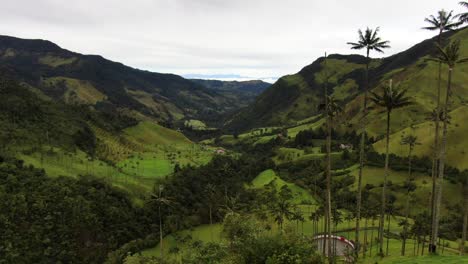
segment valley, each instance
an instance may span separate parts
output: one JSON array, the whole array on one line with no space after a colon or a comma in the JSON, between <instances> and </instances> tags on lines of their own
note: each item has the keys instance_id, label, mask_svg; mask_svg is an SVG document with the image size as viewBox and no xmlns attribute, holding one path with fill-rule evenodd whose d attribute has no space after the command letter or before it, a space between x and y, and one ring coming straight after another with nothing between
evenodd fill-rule
<instances>
[{"instance_id":1,"label":"valley","mask_svg":"<svg viewBox=\"0 0 468 264\"><path fill-rule=\"evenodd\" d=\"M45 40L0 35L0 229L0 263L91 263L122 264L228 263L232 264L263 263L270 264L311 263L467 263L468 187L468 29L460 14L458 22L434 36L388 57L371 57L387 48L390 42L380 39L380 28L359 30L357 42L347 42L348 48L367 51L367 56L332 54L317 58L298 72L280 77L272 84L260 80L234 81L187 79L175 74L153 72L134 68L98 55L86 55L71 51ZM454 19L443 10L434 19Z\"/></svg>"}]
</instances>

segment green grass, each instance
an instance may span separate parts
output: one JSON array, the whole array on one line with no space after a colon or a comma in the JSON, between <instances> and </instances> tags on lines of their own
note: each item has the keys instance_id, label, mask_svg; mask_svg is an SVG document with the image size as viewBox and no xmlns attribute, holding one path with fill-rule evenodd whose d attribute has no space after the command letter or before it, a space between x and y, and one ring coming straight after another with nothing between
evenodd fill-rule
<instances>
[{"instance_id":1,"label":"green grass","mask_svg":"<svg viewBox=\"0 0 468 264\"><path fill-rule=\"evenodd\" d=\"M125 129L124 132L127 136L128 140L134 143L145 147L151 149L159 145L170 145L174 146L183 145L188 145L193 143L181 133L171 129L166 128L151 122L140 122L138 125Z\"/></svg>"},{"instance_id":2,"label":"green grass","mask_svg":"<svg viewBox=\"0 0 468 264\"><path fill-rule=\"evenodd\" d=\"M194 130L207 130L208 128L206 124L199 120L190 119L192 120L187 120L184 122L184 126L192 128Z\"/></svg>"},{"instance_id":3,"label":"green grass","mask_svg":"<svg viewBox=\"0 0 468 264\"><path fill-rule=\"evenodd\" d=\"M310 130L310 129L314 130L318 128L324 124L325 123L325 119L322 118L317 121L313 123L302 124L288 129L288 136L290 136L293 138L301 131L306 130Z\"/></svg>"},{"instance_id":4,"label":"green grass","mask_svg":"<svg viewBox=\"0 0 468 264\"><path fill-rule=\"evenodd\" d=\"M418 213L424 211L429 205L430 195L432 188L430 175L415 172L413 173L414 181L417 187L415 191L411 196L412 202L415 206L411 206L412 214ZM442 204L447 206L456 203L462 199L462 191L460 185L450 183L448 180L445 180L442 189L443 191ZM383 183L384 169L377 167L365 167L363 171L362 185L371 184L377 187L373 191L380 192L379 186ZM407 171L398 171L390 170L388 180L392 182L393 186L397 184L401 186L407 179ZM402 188L399 192L392 192L397 195L396 206L399 207L403 207L406 200L406 195ZM356 178L355 183L351 186L351 190L357 190L357 182L359 169L357 165L349 169L351 170L350 174ZM442 208L443 212L445 212L445 207Z\"/></svg>"},{"instance_id":5,"label":"green grass","mask_svg":"<svg viewBox=\"0 0 468 264\"><path fill-rule=\"evenodd\" d=\"M166 176L172 173L174 168L174 164L170 160L165 158L163 155L155 153L144 153L134 155L127 159L117 164L118 167L122 169L123 172L144 177L153 178L157 178Z\"/></svg>"},{"instance_id":6,"label":"green grass","mask_svg":"<svg viewBox=\"0 0 468 264\"><path fill-rule=\"evenodd\" d=\"M447 163L452 166L462 169L468 169L468 136L468 125L466 121L468 106L461 106L450 113L451 121L448 132L447 147ZM431 147L432 147L434 140L434 123L427 121L414 126L411 128L409 127L392 134L390 138L390 152L400 156L408 156L408 147L400 144L403 137L409 135L416 135L421 144L416 146L413 153L418 156L430 156L432 151ZM385 148L385 141L382 140L374 144L374 147L378 152L383 153Z\"/></svg>"},{"instance_id":7,"label":"green grass","mask_svg":"<svg viewBox=\"0 0 468 264\"><path fill-rule=\"evenodd\" d=\"M401 241L393 239L389 239L389 256L382 259L375 254L378 252L378 245L373 242L372 251L372 256L370 256L370 246L371 234L375 240L377 237L377 229L378 221L374 220L374 231L368 230L361 230L360 235L360 242L364 241L364 236L367 236L367 249L365 258L362 257L362 251L360 254L358 263L368 264L381 263L441 263L437 261L447 261L447 263L466 263L466 257L461 257L454 255L458 252L455 249L458 245L452 241L450 248L444 248L444 255L438 256L414 256L413 249L417 242L409 238L407 241L406 257L400 257L401 247ZM189 234L192 238L191 242L199 240L205 243L212 242L226 242L222 237L222 225L218 223L212 226L208 225L202 225L191 229L183 230L176 233L179 238ZM304 224L288 221L285 224L285 228L298 233L308 236L312 235L312 222L307 218L311 211L315 210L315 207L311 205L301 206L306 220ZM163 241L165 256L169 255L170 248L178 246L182 251L188 249L190 242L185 244L177 243L173 234L164 237ZM144 250L140 253L145 256L160 256L160 248L158 244L157 246ZM399 217L392 219L390 227L391 232L398 232L402 229L397 224ZM345 221L337 225L337 230L345 230L354 225L355 221L349 222ZM348 231L338 232L338 234L354 240L354 231ZM277 225L270 218L271 233L275 233L279 232ZM319 232L323 232L323 218L319 223ZM364 228L365 219L361 220L361 227ZM369 219L367 227L371 228L371 222ZM386 249L386 237L384 243L385 243L384 250ZM426 261L424 262L413 262L415 261ZM175 257L173 254L169 256ZM425 254L428 254L426 249Z\"/></svg>"},{"instance_id":8,"label":"green grass","mask_svg":"<svg viewBox=\"0 0 468 264\"><path fill-rule=\"evenodd\" d=\"M47 56L43 56L38 59L39 63L53 67L56 67L64 65L70 64L77 60L79 58L73 57L67 58L57 57L59 56L45 55Z\"/></svg>"},{"instance_id":9,"label":"green grass","mask_svg":"<svg viewBox=\"0 0 468 264\"><path fill-rule=\"evenodd\" d=\"M459 264L468 263L468 257L464 256L449 255L435 256L426 255L424 256L419 256L413 257L409 256L403 257L391 257L385 258L377 262L380 264L436 264L440 263L449 264ZM371 263L370 261L367 263Z\"/></svg>"},{"instance_id":10,"label":"green grass","mask_svg":"<svg viewBox=\"0 0 468 264\"><path fill-rule=\"evenodd\" d=\"M292 191L293 197L293 203L298 204L302 204L305 202L310 203L314 203L316 202L313 196L306 190L296 185L297 184L287 182L280 178L272 169L261 172L252 182L252 188L262 188L269 183L273 182L277 190L279 190L286 185Z\"/></svg>"},{"instance_id":11,"label":"green grass","mask_svg":"<svg viewBox=\"0 0 468 264\"><path fill-rule=\"evenodd\" d=\"M182 166L191 165L198 166L208 163L214 155L214 148L193 143L180 133L149 122L142 122L136 126L125 129L124 140L118 137L95 127L93 127L99 140L98 151L98 158L103 153L99 151L111 152L115 154L105 157L115 162L115 166L98 159L93 159L81 151L71 152L56 148L49 152L50 147L44 147L42 156L39 151L33 152L20 150L18 156L26 163L45 170L52 177L64 176L75 177L82 175L92 175L105 180L115 186L128 192L137 203L152 189L155 179L171 175L176 164Z\"/></svg>"},{"instance_id":12,"label":"green grass","mask_svg":"<svg viewBox=\"0 0 468 264\"><path fill-rule=\"evenodd\" d=\"M204 225L198 226L192 229L183 230L176 232L177 236L183 237L190 234L192 241L201 241L205 243L212 242L219 242L223 239L221 237L222 225L220 224L213 224L213 226L208 225ZM166 256L169 252L171 248L176 247L176 246L183 250L188 248L189 245L185 244L178 243L176 239L174 234L164 236L163 241L163 249ZM159 244L155 247L151 248L141 251L142 256L160 256L160 246Z\"/></svg>"}]
</instances>

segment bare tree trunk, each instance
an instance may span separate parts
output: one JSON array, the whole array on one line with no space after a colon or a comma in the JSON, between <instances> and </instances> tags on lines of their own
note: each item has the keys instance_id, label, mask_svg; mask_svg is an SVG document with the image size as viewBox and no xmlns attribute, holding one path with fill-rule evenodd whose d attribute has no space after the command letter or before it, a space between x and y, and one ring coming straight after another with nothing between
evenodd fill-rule
<instances>
[{"instance_id":1,"label":"bare tree trunk","mask_svg":"<svg viewBox=\"0 0 468 264\"><path fill-rule=\"evenodd\" d=\"M213 241L213 230L212 215L212 207L210 204L209 209L210 230L211 241Z\"/></svg>"},{"instance_id":2,"label":"bare tree trunk","mask_svg":"<svg viewBox=\"0 0 468 264\"><path fill-rule=\"evenodd\" d=\"M390 228L391 216L389 213L387 218L388 220L387 227L387 231L386 248L386 256L388 256L389 250L389 244L390 232Z\"/></svg>"},{"instance_id":3,"label":"bare tree trunk","mask_svg":"<svg viewBox=\"0 0 468 264\"><path fill-rule=\"evenodd\" d=\"M448 80L448 84L446 94L446 100L443 111L443 126L442 139L440 151L439 162L439 170L436 185L436 198L434 206L434 212L432 228L432 232L431 243L433 246L433 250L434 254L437 251L436 244L438 238L439 226L440 208L442 196L442 188L444 176L445 163L447 142L448 122L448 107L450 102L452 74L453 68L449 68Z\"/></svg>"},{"instance_id":4,"label":"bare tree trunk","mask_svg":"<svg viewBox=\"0 0 468 264\"><path fill-rule=\"evenodd\" d=\"M464 196L464 211L463 224L461 241L460 246L460 255L464 255L465 248L465 244L467 232L468 220L468 180L465 179L465 181L463 190Z\"/></svg>"},{"instance_id":5,"label":"bare tree trunk","mask_svg":"<svg viewBox=\"0 0 468 264\"><path fill-rule=\"evenodd\" d=\"M367 106L368 92L369 80L368 76L369 68L369 49L367 49L367 56L365 76L365 83L364 104L362 126L360 146L359 164L358 185L357 191L356 222L355 236L356 246L356 253L358 253L360 249L359 237L360 227L361 214L362 194L362 178L363 170L365 163L365 139L366 135L367 113ZM357 257L360 254L356 254Z\"/></svg>"},{"instance_id":6,"label":"bare tree trunk","mask_svg":"<svg viewBox=\"0 0 468 264\"><path fill-rule=\"evenodd\" d=\"M387 117L386 140L386 148L385 163L385 167L384 180L382 188L381 209L379 228L379 254L384 257L383 246L383 240L384 226L385 218L386 196L386 190L387 180L389 172L389 150L390 128L390 122L391 112L387 110ZM392 83L390 80L390 85L391 87Z\"/></svg>"},{"instance_id":7,"label":"bare tree trunk","mask_svg":"<svg viewBox=\"0 0 468 264\"><path fill-rule=\"evenodd\" d=\"M374 219L373 217L371 224L372 228L371 231L370 246L370 251L369 255L371 258L372 254L373 243L374 237Z\"/></svg>"},{"instance_id":8,"label":"bare tree trunk","mask_svg":"<svg viewBox=\"0 0 468 264\"><path fill-rule=\"evenodd\" d=\"M164 255L163 248L163 232L162 221L161 210L161 206L159 205L158 207L159 221L160 240L160 255L162 259Z\"/></svg>"},{"instance_id":9,"label":"bare tree trunk","mask_svg":"<svg viewBox=\"0 0 468 264\"><path fill-rule=\"evenodd\" d=\"M422 239L423 239L422 242L421 256L422 255L424 255L425 245L426 239L425 241L426 237L425 234Z\"/></svg>"},{"instance_id":10,"label":"bare tree trunk","mask_svg":"<svg viewBox=\"0 0 468 264\"><path fill-rule=\"evenodd\" d=\"M364 239L362 247L362 252L364 258L367 250L367 235L368 229L367 231L368 227L368 219L366 216L365 220L365 224Z\"/></svg>"},{"instance_id":11,"label":"bare tree trunk","mask_svg":"<svg viewBox=\"0 0 468 264\"><path fill-rule=\"evenodd\" d=\"M410 191L410 184L412 176L412 153L413 147L410 145L408 157L408 176L407 185L408 183L407 190L407 197L406 204L404 225L402 242L402 246L401 255L404 256L405 254L406 246L406 242L408 230L408 220L410 208L409 205L410 195L409 197Z\"/></svg>"},{"instance_id":12,"label":"bare tree trunk","mask_svg":"<svg viewBox=\"0 0 468 264\"><path fill-rule=\"evenodd\" d=\"M325 98L325 109L327 120L327 127L326 150L327 153L326 158L326 183L327 189L326 200L327 206L326 204L327 216L327 231L326 231L328 238L328 255L329 263L333 263L331 243L331 184L331 124L331 113L329 113L329 109L328 90L328 72L325 72L326 78L324 86ZM325 53L325 65L326 67L327 56Z\"/></svg>"},{"instance_id":13,"label":"bare tree trunk","mask_svg":"<svg viewBox=\"0 0 468 264\"><path fill-rule=\"evenodd\" d=\"M441 92L442 63L439 61L438 70L438 79L437 96L436 109L435 124L434 147L434 153L432 171L432 181L431 204L431 219L432 227L434 224L434 218L436 191L436 180L438 172L439 160L440 142L439 144L440 132L440 114ZM435 244L432 244L432 232L430 238L429 248L429 252L434 252L431 250L435 249ZM438 43L440 47L442 44L442 30L440 30L438 38Z\"/></svg>"}]
</instances>

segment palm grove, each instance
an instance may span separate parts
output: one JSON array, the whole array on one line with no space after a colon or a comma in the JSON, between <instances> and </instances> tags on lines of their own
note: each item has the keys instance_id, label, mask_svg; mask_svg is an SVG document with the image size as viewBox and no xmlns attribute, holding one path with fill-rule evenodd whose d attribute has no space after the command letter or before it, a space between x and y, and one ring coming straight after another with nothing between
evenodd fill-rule
<instances>
[{"instance_id":1,"label":"palm grove","mask_svg":"<svg viewBox=\"0 0 468 264\"><path fill-rule=\"evenodd\" d=\"M468 62L468 58L460 58L460 41L455 41L450 43L443 49L443 32L453 30L467 22L467 12L455 16L451 13L441 9L436 15L425 19L429 26L423 28L429 30L437 30L439 34L436 45L438 51L434 57L429 59L438 63L438 71L436 108L434 109L433 118L435 124L432 167L433 190L431 196L431 226L429 252L436 253L436 245L438 240L440 208L442 193L442 182L446 173L444 169L446 156L450 103L452 94L451 83L456 65ZM385 159L385 170L382 189L380 217L379 224L379 254L384 256L384 230L386 207L386 191L389 166L390 122L392 110L411 104L411 99L405 96L406 91L393 87L391 78L387 84L382 85L382 94L371 92L371 101L378 107L384 108L386 112ZM356 232L355 241L359 247L359 227L361 215L361 200L362 192L361 179L366 155L365 151L366 117L368 113L369 63L366 64L361 134L357 199L356 214ZM383 49L389 48L389 41L382 40L379 35L379 27L374 30L367 28L364 33L359 29L359 39L358 43L350 42L352 49L365 49L368 58L371 50L383 53ZM408 180L411 180L411 153L417 142L417 137L410 135L401 142L410 146L410 151L408 156L409 168ZM442 98L441 92L443 65L448 71L448 80L444 102L441 102ZM463 255L466 234L466 220L464 220L460 250ZM465 205L464 219L466 219L468 210ZM459 2L463 6L468 7L468 2ZM440 124L442 120L442 136L440 136ZM403 241L402 255L406 254ZM458 22L454 19L458 17Z\"/></svg>"},{"instance_id":2,"label":"palm grove","mask_svg":"<svg viewBox=\"0 0 468 264\"><path fill-rule=\"evenodd\" d=\"M408 240L414 239L413 255L423 254L427 243L427 252L440 254L440 239L456 240L461 237L459 253L464 254L468 220L468 171L461 172L447 165L447 146L456 142L448 142L451 102L457 92L452 86L452 79L457 73L457 66L468 62L460 53L462 42L444 40L444 33L463 27L468 21L468 13L456 15L442 10L426 19L424 29L438 31L438 38L425 63L437 63L437 79L433 86L424 88L436 90L435 109L428 118L434 123L431 158L415 156L414 152L422 143L416 135L410 134L401 139L401 145L408 152L404 158L391 153L391 130L396 111L402 111L414 103L402 84L388 78L380 79L377 86L373 68L372 52L382 53L391 43L381 38L379 28L359 30L357 42L348 42L352 49L366 52L358 130L339 134L336 128L345 114L344 104L333 96L329 85L334 73L327 55L321 60L321 95L323 102L318 106L324 123L319 129L301 131L290 141L286 129L278 129L271 133L271 140L257 144L239 144L233 147L237 155L215 157L204 166L176 166L173 175L157 180L150 195L140 204L136 203L124 192L101 179L87 176L75 179L67 177L50 178L46 176L44 170L36 169L7 153L5 145L0 150L0 226L0 263L171 263L171 259L178 263L318 263L339 261L332 234L343 234L337 228L347 222L347 234L354 231L355 252L350 252L346 259L351 261L372 256L374 243L379 244L375 253L384 258L389 254L389 240L395 236L389 229L394 213L403 216L397 221L402 230L396 235L401 242L401 256L409 255ZM52 111L55 118L47 128L47 136L61 120L66 118L58 106L48 102L39 104L39 97L12 80L1 83L0 94L8 98L0 108L0 120L11 120L12 130L24 125L43 133L43 127L30 127ZM272 160L278 147L303 147L317 144L312 139L323 140L324 160L295 164L286 162L279 165ZM462 183L464 190L464 205L450 210L451 220L441 219L442 185L448 174L452 181ZM430 211L412 213L411 198L416 188L414 171L430 172L432 189L430 201L425 205ZM280 172L282 177L309 191L315 201L297 201L289 184L279 185L275 179L261 188L253 186L252 181L269 168ZM382 114L385 134L381 136L385 145L384 154L377 153L371 146L377 140L367 135L370 114ZM364 169L368 164L383 168L380 186L363 185ZM187 230L200 225L208 225L210 243L203 244L178 231ZM323 252L317 252L313 238L305 235L304 224L311 221L312 234L325 235ZM334 139L360 147L355 151L345 150L337 159L334 155ZM404 183L398 187L389 180L392 172L398 168L407 174ZM96 139L84 128L77 139L81 142L91 142L85 147L92 149ZM397 209L396 198L391 191L394 187L403 190L404 207ZM140 257L139 252L159 245L159 257ZM349 188L355 181L346 169L357 163L358 167L356 192ZM79 120L78 116L93 116L91 111L77 107L66 110L75 113L74 120ZM214 225L221 223L223 242L216 242ZM176 245L168 245L163 237L171 233ZM70 122L69 127L83 125ZM22 109L13 108L17 104L23 105ZM464 1L461 5L468 8L468 2ZM286 223L294 223L292 228Z\"/></svg>"}]
</instances>

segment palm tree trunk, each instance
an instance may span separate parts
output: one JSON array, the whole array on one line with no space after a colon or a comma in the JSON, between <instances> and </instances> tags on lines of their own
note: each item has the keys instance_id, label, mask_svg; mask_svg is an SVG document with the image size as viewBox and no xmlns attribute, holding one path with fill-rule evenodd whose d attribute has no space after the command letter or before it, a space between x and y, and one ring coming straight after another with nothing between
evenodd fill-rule
<instances>
[{"instance_id":1,"label":"palm tree trunk","mask_svg":"<svg viewBox=\"0 0 468 264\"><path fill-rule=\"evenodd\" d=\"M434 148L434 153L432 171L432 181L431 204L431 217L432 225L434 225L434 213L436 185L436 181L438 168L439 164L439 151L440 145L439 147L440 121L440 115L439 117L440 112L441 92L441 84L442 68L442 64L443 63L439 62L438 69L438 78L437 97L436 108L435 125ZM439 31L438 42L439 46L443 45L442 44L442 31ZM429 245L429 252L432 252L432 233Z\"/></svg>"},{"instance_id":2,"label":"palm tree trunk","mask_svg":"<svg viewBox=\"0 0 468 264\"><path fill-rule=\"evenodd\" d=\"M369 255L371 258L372 254L372 250L374 237L374 218L372 218L371 227L372 228L371 231L370 246L370 250Z\"/></svg>"},{"instance_id":3,"label":"palm tree trunk","mask_svg":"<svg viewBox=\"0 0 468 264\"><path fill-rule=\"evenodd\" d=\"M391 111L387 110L387 118L386 139L386 146L385 167L384 180L382 188L381 209L379 228L379 255L380 253L383 257L383 238L385 217L386 197L386 191L387 179L389 172L389 150L390 128L390 123Z\"/></svg>"},{"instance_id":4,"label":"palm tree trunk","mask_svg":"<svg viewBox=\"0 0 468 264\"><path fill-rule=\"evenodd\" d=\"M163 235L162 220L161 211L161 207L159 204L158 208L159 220L159 224L160 240L160 255L162 259L164 255L163 250Z\"/></svg>"},{"instance_id":5,"label":"palm tree trunk","mask_svg":"<svg viewBox=\"0 0 468 264\"><path fill-rule=\"evenodd\" d=\"M391 218L391 214L388 214L387 221L388 219L387 227L387 231L386 248L386 256L388 256L389 251L389 247L390 231L390 226Z\"/></svg>"},{"instance_id":6,"label":"palm tree trunk","mask_svg":"<svg viewBox=\"0 0 468 264\"><path fill-rule=\"evenodd\" d=\"M420 253L419 254L420 250L419 252L420 246L420 241L421 243L420 239L421 241L420 236L418 236L417 241L417 253L418 257Z\"/></svg>"},{"instance_id":7,"label":"palm tree trunk","mask_svg":"<svg viewBox=\"0 0 468 264\"><path fill-rule=\"evenodd\" d=\"M439 226L440 207L442 196L442 187L444 175L445 163L447 142L448 122L448 106L450 102L452 73L453 69L450 66L448 76L448 84L446 94L446 99L443 111L443 124L442 139L440 151L439 162L439 170L436 185L436 198L434 206L434 213L432 231L431 243L433 246L433 252L436 253L436 243L438 238Z\"/></svg>"},{"instance_id":8,"label":"palm tree trunk","mask_svg":"<svg viewBox=\"0 0 468 264\"><path fill-rule=\"evenodd\" d=\"M326 184L327 192L326 199L327 207L326 205L327 213L327 226L328 246L329 244L328 251L328 255L329 263L333 263L333 259L331 257L332 252L331 243L331 124L331 113L329 113L328 87L328 76L326 76L326 80L324 85L325 91L325 106L327 117L327 131L326 148L327 152L326 161L327 165L326 172ZM325 64L327 57L325 53Z\"/></svg>"},{"instance_id":9,"label":"palm tree trunk","mask_svg":"<svg viewBox=\"0 0 468 264\"><path fill-rule=\"evenodd\" d=\"M366 216L365 221L364 239L362 248L362 252L364 258L367 250L367 241L368 225L368 219Z\"/></svg>"},{"instance_id":10,"label":"palm tree trunk","mask_svg":"<svg viewBox=\"0 0 468 264\"><path fill-rule=\"evenodd\" d=\"M422 243L421 255L424 255L425 244L426 240L425 241L426 236L424 234L422 240L423 238Z\"/></svg>"},{"instance_id":11,"label":"palm tree trunk","mask_svg":"<svg viewBox=\"0 0 468 264\"><path fill-rule=\"evenodd\" d=\"M410 187L409 185L411 181L412 173L412 151L413 149L411 145L409 149L408 160L408 178L407 182L408 186L407 191L407 195L406 204L404 225L402 242L402 246L401 255L404 256L405 254L406 247L406 243L408 228L408 222L410 207L409 208L410 201L409 203L410 198L409 193L410 195Z\"/></svg>"},{"instance_id":12,"label":"palm tree trunk","mask_svg":"<svg viewBox=\"0 0 468 264\"><path fill-rule=\"evenodd\" d=\"M323 233L324 237L323 242L323 255L326 256L327 251L326 247L328 246L327 229L327 224L328 218L327 216L328 212L325 207L324 218L324 228Z\"/></svg>"},{"instance_id":13,"label":"palm tree trunk","mask_svg":"<svg viewBox=\"0 0 468 264\"><path fill-rule=\"evenodd\" d=\"M210 204L209 209L210 230L211 241L213 241L213 232L212 228L213 230L212 215L212 207Z\"/></svg>"},{"instance_id":14,"label":"palm tree trunk","mask_svg":"<svg viewBox=\"0 0 468 264\"><path fill-rule=\"evenodd\" d=\"M462 235L460 249L460 255L464 255L465 247L465 243L467 234L468 218L468 182L465 182L463 190L464 190L464 213L463 222Z\"/></svg>"},{"instance_id":15,"label":"palm tree trunk","mask_svg":"<svg viewBox=\"0 0 468 264\"><path fill-rule=\"evenodd\" d=\"M367 106L368 92L369 80L368 76L369 70L369 48L367 51L365 77L364 104L362 126L360 145L359 165L358 182L357 192L356 221L356 232L355 236L356 246L356 252L358 253L360 248L359 240L359 236L361 215L362 191L362 177L365 160L365 146L366 130ZM355 254L357 256L360 254Z\"/></svg>"}]
</instances>

